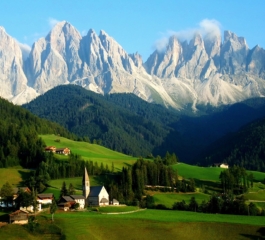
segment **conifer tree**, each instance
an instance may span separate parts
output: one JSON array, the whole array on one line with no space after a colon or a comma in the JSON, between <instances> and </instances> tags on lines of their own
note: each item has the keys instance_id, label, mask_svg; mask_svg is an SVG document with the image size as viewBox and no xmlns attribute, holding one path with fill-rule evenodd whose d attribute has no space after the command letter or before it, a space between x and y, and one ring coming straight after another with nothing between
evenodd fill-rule
<instances>
[{"instance_id":1,"label":"conifer tree","mask_svg":"<svg viewBox=\"0 0 265 240\"><path fill-rule=\"evenodd\" d=\"M65 180L62 185L60 193L60 197L65 196L69 195L68 194L68 189L67 191Z\"/></svg>"},{"instance_id":2,"label":"conifer tree","mask_svg":"<svg viewBox=\"0 0 265 240\"><path fill-rule=\"evenodd\" d=\"M75 193L75 189L72 183L69 184L68 194L70 195L74 195Z\"/></svg>"}]
</instances>

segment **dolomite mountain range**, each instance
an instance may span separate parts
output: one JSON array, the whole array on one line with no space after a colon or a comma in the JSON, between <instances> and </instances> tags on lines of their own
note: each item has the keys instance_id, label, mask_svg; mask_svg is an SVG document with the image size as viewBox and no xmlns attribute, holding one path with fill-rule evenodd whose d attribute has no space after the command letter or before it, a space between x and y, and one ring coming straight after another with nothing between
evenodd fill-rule
<instances>
[{"instance_id":1,"label":"dolomite mountain range","mask_svg":"<svg viewBox=\"0 0 265 240\"><path fill-rule=\"evenodd\" d=\"M45 38L41 38L34 43L27 57L23 57L22 51L18 42L6 33L4 28L0 26L0 96L18 105L28 102L56 86L64 84L76 84L100 94L119 93L132 93L149 102L155 102L181 110L189 108L195 111L199 105L206 105L217 106L235 103L249 98L265 96L265 50L257 45L253 49L249 49L245 39L229 31L225 31L223 36L210 34L202 37L199 33L194 35L190 41L181 41L175 36L171 36L166 49L162 52L157 50L152 53L145 63L138 53L129 54L110 36L105 32L101 30L98 36L94 30L89 30L86 36L82 36L70 23L64 21L56 24Z\"/></svg>"}]
</instances>

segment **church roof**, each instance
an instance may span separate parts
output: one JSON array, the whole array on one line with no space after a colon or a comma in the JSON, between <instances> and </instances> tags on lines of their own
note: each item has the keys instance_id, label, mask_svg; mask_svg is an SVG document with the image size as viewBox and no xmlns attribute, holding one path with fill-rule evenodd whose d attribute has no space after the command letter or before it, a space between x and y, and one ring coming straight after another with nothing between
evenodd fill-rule
<instances>
[{"instance_id":1,"label":"church roof","mask_svg":"<svg viewBox=\"0 0 265 240\"><path fill-rule=\"evenodd\" d=\"M86 167L85 168L82 182L85 183L83 182L89 181L89 178Z\"/></svg>"},{"instance_id":2,"label":"church roof","mask_svg":"<svg viewBox=\"0 0 265 240\"><path fill-rule=\"evenodd\" d=\"M103 187L104 186L91 186L90 189L89 197L97 197L101 191Z\"/></svg>"}]
</instances>

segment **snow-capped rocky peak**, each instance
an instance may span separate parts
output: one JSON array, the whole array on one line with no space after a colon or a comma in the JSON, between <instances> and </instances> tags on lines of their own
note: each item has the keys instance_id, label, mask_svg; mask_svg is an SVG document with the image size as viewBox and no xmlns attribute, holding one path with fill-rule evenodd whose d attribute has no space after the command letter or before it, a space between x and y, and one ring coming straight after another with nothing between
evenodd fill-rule
<instances>
[{"instance_id":1,"label":"snow-capped rocky peak","mask_svg":"<svg viewBox=\"0 0 265 240\"><path fill-rule=\"evenodd\" d=\"M194 34L192 40L182 42L175 36L171 36L168 40L168 45L161 51L156 49L143 65L141 56L137 53L129 55L116 40L101 30L98 36L94 30L89 30L86 36L82 36L70 23L63 21L56 24L45 38L41 38L33 44L27 59L23 62L21 50L17 41L8 35L3 27L0 27L0 96L19 104L26 102L54 87L63 84L77 84L98 93L131 92L148 101L152 101L180 109L186 106L191 106L195 111L197 104L208 104L216 106L232 103L253 97L265 96L265 50L257 46L250 50L247 45L246 40L229 31L225 31L223 44L220 32L210 32L202 37L199 33Z\"/></svg>"}]
</instances>

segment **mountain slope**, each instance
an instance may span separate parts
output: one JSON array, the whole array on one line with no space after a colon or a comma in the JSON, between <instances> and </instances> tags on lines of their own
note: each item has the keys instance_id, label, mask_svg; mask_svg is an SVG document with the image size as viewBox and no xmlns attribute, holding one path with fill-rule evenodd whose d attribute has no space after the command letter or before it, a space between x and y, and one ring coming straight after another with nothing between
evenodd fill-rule
<instances>
[{"instance_id":1,"label":"mountain slope","mask_svg":"<svg viewBox=\"0 0 265 240\"><path fill-rule=\"evenodd\" d=\"M156 147L160 146L169 132L174 130L166 125L178 119L177 114L169 112L168 110L160 106L151 105L157 110L140 107L136 108L143 113L137 113L128 107L119 107L111 102L112 96L103 96L86 90L79 86L71 85L65 85L56 87L29 103L23 106L40 117L46 118L50 120L55 121L66 128L70 131L82 137L88 137L92 140L101 140L103 145L114 150L128 154L139 156L141 155L145 156L151 153ZM134 99L138 106L141 106L143 100L138 99Z\"/></svg>"},{"instance_id":2,"label":"mountain slope","mask_svg":"<svg viewBox=\"0 0 265 240\"><path fill-rule=\"evenodd\" d=\"M243 127L238 131L227 135L211 145L207 148L201 156L201 161L205 164L209 165L218 162L225 162L231 165L237 165L242 166L250 170L265 171L265 118L261 119L248 124Z\"/></svg>"},{"instance_id":3,"label":"mountain slope","mask_svg":"<svg viewBox=\"0 0 265 240\"><path fill-rule=\"evenodd\" d=\"M1 26L0 37L0 63L2 62L0 70L0 80L4 89L0 92L1 96L17 104L28 102L37 96L59 85L66 84L76 84L100 94L119 93L132 93L146 101L157 103L180 110L186 109L196 111L202 106L219 106L236 103L252 97L265 97L265 50L257 46L250 50L245 39L229 31L225 31L223 43L220 33L213 33L203 36L196 33L190 41L181 41L175 36L171 36L165 51L154 51L144 64L139 54L129 54L111 37L103 30L97 35L93 30L89 30L86 36L82 36L70 23L64 21L56 24L47 36L38 40L34 43L27 59L23 62L21 52L16 41L6 33Z\"/></svg>"},{"instance_id":4,"label":"mountain slope","mask_svg":"<svg viewBox=\"0 0 265 240\"><path fill-rule=\"evenodd\" d=\"M167 151L176 153L181 161L185 162L196 163L199 161L196 157L203 149L218 139L230 132L234 132L244 125L254 120L265 116L265 99L263 98L248 100L244 102L221 108L215 108L203 115L183 116L173 109L168 109L159 105L148 103L144 101L132 94L112 94L103 96L84 89L79 86L69 85L59 86L47 92L30 103L22 106L39 116L56 122L63 126L80 137L89 137L91 141L101 139L103 145L114 150L137 156L145 156L151 153L157 155L164 156ZM205 109L200 109L201 112L205 112Z\"/></svg>"},{"instance_id":5,"label":"mountain slope","mask_svg":"<svg viewBox=\"0 0 265 240\"><path fill-rule=\"evenodd\" d=\"M72 138L75 136L69 133L68 131L57 124L35 116L27 110L24 109L19 106L15 106L11 103L4 99L0 98L0 167L16 166L20 164L26 167L34 167L43 160L43 143L41 139L39 139L38 134L45 133L55 134L59 134L66 137Z\"/></svg>"}]
</instances>

